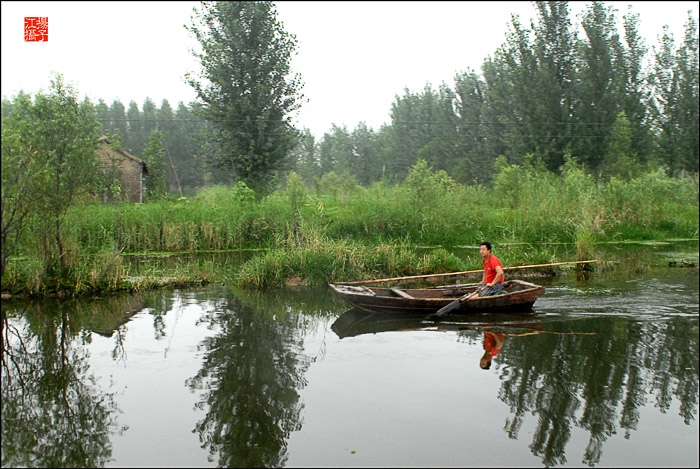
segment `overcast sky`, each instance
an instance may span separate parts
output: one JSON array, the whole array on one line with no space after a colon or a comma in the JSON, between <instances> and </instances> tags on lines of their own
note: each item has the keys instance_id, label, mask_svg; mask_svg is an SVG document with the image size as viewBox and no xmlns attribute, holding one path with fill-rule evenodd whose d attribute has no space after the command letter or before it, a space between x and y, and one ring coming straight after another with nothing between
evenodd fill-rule
<instances>
[{"instance_id":1,"label":"overcast sky","mask_svg":"<svg viewBox=\"0 0 700 469\"><path fill-rule=\"evenodd\" d=\"M291 63L294 71L299 72L305 84L303 92L308 100L296 115L296 126L309 128L318 138L333 125L345 125L351 130L362 120L375 130L388 121L391 102L406 89L420 92L429 81L435 89L444 82L453 87L455 73L471 69L479 72L485 58L492 55L505 40L511 13L519 14L526 26L536 11L530 2L284 2L277 2L278 18L298 40L297 54ZM1 94L12 99L20 89L30 93L48 89L52 71L60 72L76 87L80 95L104 99L108 105L118 97L126 107L132 99L141 107L145 98L150 97L159 108L165 98L175 108L180 100L187 103L196 98L192 88L184 82L183 74L200 69L189 51L198 45L182 25L191 24L192 9L199 2L18 2L2 1L1 6ZM663 25L669 25L678 44L681 40L689 9L697 19L697 2L611 2L604 4L618 8L618 19L628 11L627 4L641 17L640 30L648 46L656 45ZM24 42L24 17L48 17L48 42ZM574 24L579 24L578 14L591 2L570 2Z\"/></svg>"}]
</instances>

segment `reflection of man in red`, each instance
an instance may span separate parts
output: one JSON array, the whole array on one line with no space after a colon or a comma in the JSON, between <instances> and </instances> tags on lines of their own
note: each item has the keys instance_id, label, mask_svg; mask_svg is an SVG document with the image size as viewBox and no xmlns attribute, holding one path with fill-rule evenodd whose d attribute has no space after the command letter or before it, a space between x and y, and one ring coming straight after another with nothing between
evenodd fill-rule
<instances>
[{"instance_id":1,"label":"reflection of man in red","mask_svg":"<svg viewBox=\"0 0 700 469\"><path fill-rule=\"evenodd\" d=\"M485 352L480 361L480 367L483 369L490 369L492 359L498 354L503 345L503 333L484 331L484 340L483 347Z\"/></svg>"}]
</instances>

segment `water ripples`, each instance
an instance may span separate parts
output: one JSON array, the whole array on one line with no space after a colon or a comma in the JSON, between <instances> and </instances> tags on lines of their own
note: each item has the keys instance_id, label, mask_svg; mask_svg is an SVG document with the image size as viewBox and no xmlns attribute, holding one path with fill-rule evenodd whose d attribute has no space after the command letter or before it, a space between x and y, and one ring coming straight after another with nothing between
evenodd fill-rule
<instances>
[{"instance_id":1,"label":"water ripples","mask_svg":"<svg viewBox=\"0 0 700 469\"><path fill-rule=\"evenodd\" d=\"M698 317L699 306L697 286L692 287L693 277L689 275L687 283L678 282L677 278L669 282L661 278L630 280L619 282L609 282L600 286L587 286L583 288L572 286L557 286L547 289L547 293L536 301L534 308L536 312L551 315L597 316L602 315L627 316L646 320L670 317Z\"/></svg>"}]
</instances>

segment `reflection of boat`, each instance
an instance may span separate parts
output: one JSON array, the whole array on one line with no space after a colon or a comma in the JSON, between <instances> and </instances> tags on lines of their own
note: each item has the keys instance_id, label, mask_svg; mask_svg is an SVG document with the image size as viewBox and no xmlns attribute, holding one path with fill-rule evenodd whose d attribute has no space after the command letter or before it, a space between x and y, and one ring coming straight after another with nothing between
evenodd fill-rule
<instances>
[{"instance_id":1,"label":"reflection of boat","mask_svg":"<svg viewBox=\"0 0 700 469\"><path fill-rule=\"evenodd\" d=\"M475 291L478 284L456 285L419 289L407 289L385 288L331 284L330 286L334 292L356 307L374 312L414 312L426 314L434 313L458 298ZM545 292L544 287L520 280L509 280L504 283L504 293L499 295L483 297L476 297L462 303L460 307L454 310L453 314L467 314L475 312L494 311L509 311L531 308L537 298Z\"/></svg>"},{"instance_id":2,"label":"reflection of boat","mask_svg":"<svg viewBox=\"0 0 700 469\"><path fill-rule=\"evenodd\" d=\"M540 321L534 319L532 314L516 314L504 313L496 315L486 314L476 314L451 318L449 322L441 321L437 324L425 321L425 314L408 312L380 313L369 312L358 308L354 308L342 313L330 327L340 338L351 337L363 334L407 330L446 330L457 331L476 328L515 328L535 330L543 330L544 326Z\"/></svg>"}]
</instances>

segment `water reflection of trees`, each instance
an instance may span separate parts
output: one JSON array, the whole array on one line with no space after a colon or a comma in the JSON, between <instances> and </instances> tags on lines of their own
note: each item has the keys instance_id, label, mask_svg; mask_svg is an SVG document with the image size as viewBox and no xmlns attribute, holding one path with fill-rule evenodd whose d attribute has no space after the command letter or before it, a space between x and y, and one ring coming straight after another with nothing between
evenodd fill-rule
<instances>
[{"instance_id":1,"label":"water reflection of trees","mask_svg":"<svg viewBox=\"0 0 700 469\"><path fill-rule=\"evenodd\" d=\"M22 303L15 306L3 304L2 315L2 466L79 467L101 467L111 458L112 450L110 435L116 422L115 415L118 410L111 394L103 392L97 385L95 376L89 372L87 347L82 346L91 340L91 331L84 326L90 324L104 331L108 322L115 318L98 313L108 312L99 305L69 301L45 301L38 303Z\"/></svg>"},{"instance_id":2,"label":"water reflection of trees","mask_svg":"<svg viewBox=\"0 0 700 469\"><path fill-rule=\"evenodd\" d=\"M196 426L203 447L208 447L212 459L217 456L220 467L280 467L286 462L287 440L291 432L301 428L301 404L297 390L306 384L303 375L311 360L302 353L302 341L305 317L297 314L278 316L262 313L233 299L220 304L203 319L221 331L203 342L202 348L205 352L203 368L187 383L191 388L205 391L197 406L202 409L208 408L206 415Z\"/></svg>"},{"instance_id":3,"label":"water reflection of trees","mask_svg":"<svg viewBox=\"0 0 700 469\"><path fill-rule=\"evenodd\" d=\"M694 329L682 318L659 322L640 322L611 318L598 318L577 322L577 332L596 332L594 336L570 334L539 334L516 340L509 340L499 355L502 371L499 398L510 406L512 414L504 424L511 438L517 439L525 414L530 413L538 417L530 449L547 467L567 463L565 448L575 426L589 432L589 442L582 457L582 464L595 465L600 461L605 441L621 428L628 439L639 423L640 408L646 405L648 396L653 396L656 408L665 413L670 409L674 397L680 402L680 418L688 425L697 413L698 391L698 355L697 322Z\"/></svg>"}]
</instances>

